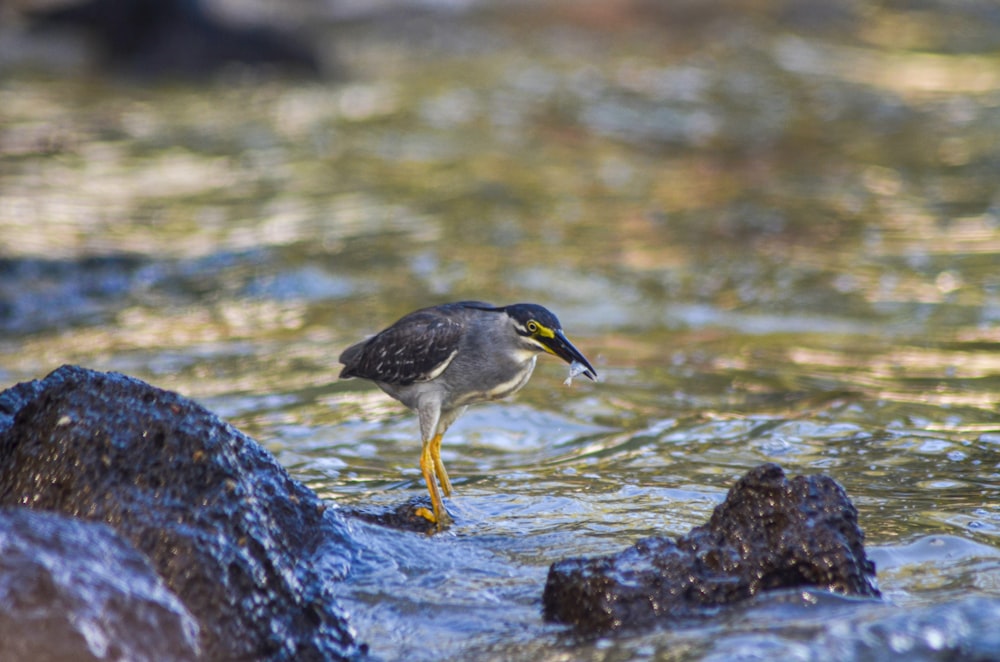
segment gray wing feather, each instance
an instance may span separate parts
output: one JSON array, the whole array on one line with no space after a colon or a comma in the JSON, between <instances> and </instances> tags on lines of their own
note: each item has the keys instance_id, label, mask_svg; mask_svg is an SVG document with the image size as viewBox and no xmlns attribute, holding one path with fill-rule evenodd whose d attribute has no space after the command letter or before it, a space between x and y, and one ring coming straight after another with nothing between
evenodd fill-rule
<instances>
[{"instance_id":1,"label":"gray wing feather","mask_svg":"<svg viewBox=\"0 0 1000 662\"><path fill-rule=\"evenodd\" d=\"M458 347L464 327L463 322L439 310L425 309L409 314L390 327L369 339L348 348L340 355L340 361L345 365L340 377L358 377L391 384L406 385L429 379L449 360Z\"/></svg>"}]
</instances>

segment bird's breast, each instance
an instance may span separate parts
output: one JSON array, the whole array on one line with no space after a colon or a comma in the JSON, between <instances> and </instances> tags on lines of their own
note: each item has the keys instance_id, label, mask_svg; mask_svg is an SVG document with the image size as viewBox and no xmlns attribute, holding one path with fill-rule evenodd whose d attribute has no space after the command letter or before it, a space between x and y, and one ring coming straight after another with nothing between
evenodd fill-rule
<instances>
[{"instance_id":1,"label":"bird's breast","mask_svg":"<svg viewBox=\"0 0 1000 662\"><path fill-rule=\"evenodd\" d=\"M514 394L526 384L532 375L537 359L537 355L532 354L528 359L515 365L512 369L500 374L491 375L483 379L456 402L454 406L463 406L477 402L489 401L502 399Z\"/></svg>"}]
</instances>

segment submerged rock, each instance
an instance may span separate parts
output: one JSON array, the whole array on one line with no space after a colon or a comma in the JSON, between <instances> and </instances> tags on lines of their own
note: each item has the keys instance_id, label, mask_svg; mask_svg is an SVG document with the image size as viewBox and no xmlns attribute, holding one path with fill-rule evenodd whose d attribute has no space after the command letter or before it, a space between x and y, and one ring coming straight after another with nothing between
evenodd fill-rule
<instances>
[{"instance_id":1,"label":"submerged rock","mask_svg":"<svg viewBox=\"0 0 1000 662\"><path fill-rule=\"evenodd\" d=\"M342 512L345 516L393 529L420 533L431 534L437 531L436 525L416 512L421 508L429 512L433 509L429 496L423 495L411 498L394 506L358 506L344 508Z\"/></svg>"},{"instance_id":2,"label":"submerged rock","mask_svg":"<svg viewBox=\"0 0 1000 662\"><path fill-rule=\"evenodd\" d=\"M149 559L154 569L200 623L200 648L205 659L343 659L363 653L331 593L331 584L346 574L351 546L338 514L325 510L317 496L295 480L261 446L192 401L126 376L64 366L39 382L20 384L0 395L0 505L51 511L109 525Z\"/></svg>"},{"instance_id":3,"label":"submerged rock","mask_svg":"<svg viewBox=\"0 0 1000 662\"><path fill-rule=\"evenodd\" d=\"M131 302L131 295L143 281L140 275L144 269L148 269L148 261L141 257L129 255L110 255L106 256L90 256L74 260L15 257L0 257L0 333L9 334L34 333L41 331L65 328L82 322L111 321L114 313Z\"/></svg>"},{"instance_id":4,"label":"submerged rock","mask_svg":"<svg viewBox=\"0 0 1000 662\"><path fill-rule=\"evenodd\" d=\"M84 2L70 2L53 9L40 8L31 14L39 27L78 27L90 33L100 49L107 65L145 76L176 76L199 78L233 63L255 66L273 66L284 72L314 76L320 73L321 61L301 35L284 33L268 25L237 26L224 24L200 0L88 0Z\"/></svg>"},{"instance_id":5,"label":"submerged rock","mask_svg":"<svg viewBox=\"0 0 1000 662\"><path fill-rule=\"evenodd\" d=\"M0 606L0 660L144 660L155 661L192 660L198 657L198 623L174 594L167 589L146 558L106 525L22 509L0 509Z\"/></svg>"},{"instance_id":6,"label":"submerged rock","mask_svg":"<svg viewBox=\"0 0 1000 662\"><path fill-rule=\"evenodd\" d=\"M856 510L841 487L827 475L798 476L789 481L779 466L767 463L752 470L734 486L706 524L677 539L659 537L646 539L613 556L565 559L551 565L543 596L544 613L548 619L575 625L580 630L603 631L647 625L657 621L704 615L708 609L745 600L766 590L796 587L814 587L848 595L878 597L874 565L866 556Z\"/></svg>"}]
</instances>

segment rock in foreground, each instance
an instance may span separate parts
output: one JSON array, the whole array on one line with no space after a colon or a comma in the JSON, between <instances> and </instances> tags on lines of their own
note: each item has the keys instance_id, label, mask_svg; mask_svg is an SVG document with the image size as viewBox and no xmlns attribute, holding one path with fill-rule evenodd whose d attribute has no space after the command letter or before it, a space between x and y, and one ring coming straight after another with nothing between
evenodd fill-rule
<instances>
[{"instance_id":1,"label":"rock in foreground","mask_svg":"<svg viewBox=\"0 0 1000 662\"><path fill-rule=\"evenodd\" d=\"M0 660L131 660L184 661L198 659L198 624L176 596L165 587L145 558L106 525L24 509L0 509L0 605Z\"/></svg>"},{"instance_id":2,"label":"rock in foreground","mask_svg":"<svg viewBox=\"0 0 1000 662\"><path fill-rule=\"evenodd\" d=\"M779 466L765 463L749 472L730 490L724 503L716 508L708 523L675 540L661 537L645 539L615 556L565 559L551 566L542 598L547 619L572 624L582 631L600 631L644 626L659 621L703 615L708 609L745 600L764 591L781 588L813 587L848 595L878 597L874 564L866 558L856 510L841 487L827 475L801 476L788 480Z\"/></svg>"},{"instance_id":3,"label":"rock in foreground","mask_svg":"<svg viewBox=\"0 0 1000 662\"><path fill-rule=\"evenodd\" d=\"M119 374L63 366L41 381L20 384L0 394L0 504L55 512L108 525L149 559L153 568L197 620L200 628L199 646L204 659L325 660L355 657L361 652L330 590L347 570L350 547L342 520L324 507L316 495L290 477L265 449L191 400Z\"/></svg>"}]
</instances>

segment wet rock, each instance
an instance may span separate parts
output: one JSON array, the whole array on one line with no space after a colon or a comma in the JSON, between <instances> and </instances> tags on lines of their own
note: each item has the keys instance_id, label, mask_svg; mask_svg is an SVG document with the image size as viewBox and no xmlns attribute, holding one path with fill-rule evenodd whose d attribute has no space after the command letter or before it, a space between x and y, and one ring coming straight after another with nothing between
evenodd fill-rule
<instances>
[{"instance_id":1,"label":"wet rock","mask_svg":"<svg viewBox=\"0 0 1000 662\"><path fill-rule=\"evenodd\" d=\"M106 525L22 509L0 509L0 605L0 660L155 660L160 661L193 660L198 658L198 623L173 593L168 590L144 556Z\"/></svg>"},{"instance_id":2,"label":"wet rock","mask_svg":"<svg viewBox=\"0 0 1000 662\"><path fill-rule=\"evenodd\" d=\"M342 512L345 517L351 517L374 524L398 530L432 534L437 532L436 525L416 512L421 508L429 512L433 509L429 496L419 496L407 500L399 504L387 507L369 506L360 506L344 508Z\"/></svg>"},{"instance_id":3,"label":"wet rock","mask_svg":"<svg viewBox=\"0 0 1000 662\"><path fill-rule=\"evenodd\" d=\"M40 10L32 15L40 27L59 26L76 27L90 33L101 49L106 65L142 76L178 76L200 78L233 62L253 66L268 65L292 73L315 75L320 71L319 58L302 39L261 25L242 27L226 25L220 22L197 0L89 0L46 11Z\"/></svg>"},{"instance_id":4,"label":"wet rock","mask_svg":"<svg viewBox=\"0 0 1000 662\"><path fill-rule=\"evenodd\" d=\"M564 559L551 566L542 598L547 619L572 624L583 631L603 631L647 625L657 621L699 616L716 607L741 601L771 589L811 586L847 595L878 597L874 565L866 556L856 510L841 487L825 475L798 476L789 481L779 466L767 463L756 468L739 480L706 524L677 539L659 537L646 539L613 556Z\"/></svg>"},{"instance_id":5,"label":"wet rock","mask_svg":"<svg viewBox=\"0 0 1000 662\"><path fill-rule=\"evenodd\" d=\"M0 505L50 511L108 524L151 560L152 566L198 621L201 630L199 644L206 659L341 659L363 654L331 592L331 584L346 574L351 547L343 522L335 512L326 511L316 495L290 477L266 450L192 401L125 376L64 365L40 382L18 385L0 397L0 408L21 405L0 432Z\"/></svg>"},{"instance_id":6,"label":"wet rock","mask_svg":"<svg viewBox=\"0 0 1000 662\"><path fill-rule=\"evenodd\" d=\"M62 328L81 323L110 320L114 311L129 303L129 296L137 287L136 278L147 264L143 258L127 255L92 256L75 260L61 260L38 258L0 258L0 333L34 333L42 330Z\"/></svg>"},{"instance_id":7,"label":"wet rock","mask_svg":"<svg viewBox=\"0 0 1000 662\"><path fill-rule=\"evenodd\" d=\"M44 389L44 381L37 380L35 381L18 383L12 387L0 392L0 435L13 425L15 415L29 402L37 398Z\"/></svg>"},{"instance_id":8,"label":"wet rock","mask_svg":"<svg viewBox=\"0 0 1000 662\"><path fill-rule=\"evenodd\" d=\"M315 264L291 266L273 251L264 248L240 251L224 251L191 258L152 258L130 254L93 255L77 258L0 257L0 335L27 334L86 326L112 325L123 309L134 306L141 307L205 305L205 299L213 297L248 297L278 300L301 299L318 300L342 297L354 287L350 281L333 275ZM270 268L260 268L266 262Z\"/></svg>"}]
</instances>

